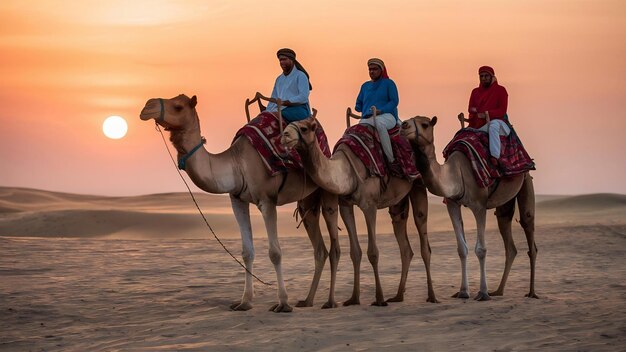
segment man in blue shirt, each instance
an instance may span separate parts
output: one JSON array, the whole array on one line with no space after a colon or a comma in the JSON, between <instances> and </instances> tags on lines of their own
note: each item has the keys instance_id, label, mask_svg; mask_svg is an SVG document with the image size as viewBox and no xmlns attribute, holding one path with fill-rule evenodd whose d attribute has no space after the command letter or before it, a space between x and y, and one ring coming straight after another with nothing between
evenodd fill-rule
<instances>
[{"instance_id":1,"label":"man in blue shirt","mask_svg":"<svg viewBox=\"0 0 626 352\"><path fill-rule=\"evenodd\" d=\"M397 108L399 101L398 91L394 82L389 78L383 61L377 58L373 58L368 61L369 73L371 80L366 82L362 85L356 101L355 110L362 113L361 124L367 124L375 127L378 132L384 154L390 163L395 161L389 135L388 130L399 124L398 112ZM373 117L372 107L376 110L376 118Z\"/></svg>"},{"instance_id":2,"label":"man in blue shirt","mask_svg":"<svg viewBox=\"0 0 626 352\"><path fill-rule=\"evenodd\" d=\"M277 54L283 73L277 77L271 96L273 98L280 98L282 101L282 106L281 113L284 120L291 122L301 120L309 117L311 113L309 102L309 94L312 87L309 81L309 75L299 62L296 59L296 55L294 51L287 48L278 50ZM269 103L266 109L269 112L278 112L278 106L274 103Z\"/></svg>"}]
</instances>

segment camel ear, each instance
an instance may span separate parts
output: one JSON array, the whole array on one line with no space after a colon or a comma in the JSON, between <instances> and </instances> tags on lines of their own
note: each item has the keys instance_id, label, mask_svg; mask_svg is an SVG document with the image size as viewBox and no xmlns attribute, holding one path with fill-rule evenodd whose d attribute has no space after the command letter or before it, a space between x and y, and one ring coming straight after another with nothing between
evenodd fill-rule
<instances>
[{"instance_id":1,"label":"camel ear","mask_svg":"<svg viewBox=\"0 0 626 352\"><path fill-rule=\"evenodd\" d=\"M437 122L437 116L435 116L431 119L430 124L432 126L434 126Z\"/></svg>"},{"instance_id":2,"label":"camel ear","mask_svg":"<svg viewBox=\"0 0 626 352\"><path fill-rule=\"evenodd\" d=\"M197 98L195 95L190 99L189 104L191 108L195 108L195 107L197 104Z\"/></svg>"}]
</instances>

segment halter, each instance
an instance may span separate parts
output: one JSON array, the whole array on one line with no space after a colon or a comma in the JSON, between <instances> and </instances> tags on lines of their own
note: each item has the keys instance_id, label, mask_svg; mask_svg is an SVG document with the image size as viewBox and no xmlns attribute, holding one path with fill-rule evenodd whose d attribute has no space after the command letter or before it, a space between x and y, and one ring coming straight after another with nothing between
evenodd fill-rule
<instances>
[{"instance_id":1,"label":"halter","mask_svg":"<svg viewBox=\"0 0 626 352\"><path fill-rule=\"evenodd\" d=\"M203 137L201 137L201 142L197 145L189 152L179 159L178 164L178 168L181 170L185 170L186 166L186 161L199 149L206 143L206 139Z\"/></svg>"},{"instance_id":2,"label":"halter","mask_svg":"<svg viewBox=\"0 0 626 352\"><path fill-rule=\"evenodd\" d=\"M164 122L164 102L162 98L159 98L160 106L160 114L158 120L158 121L163 122Z\"/></svg>"}]
</instances>

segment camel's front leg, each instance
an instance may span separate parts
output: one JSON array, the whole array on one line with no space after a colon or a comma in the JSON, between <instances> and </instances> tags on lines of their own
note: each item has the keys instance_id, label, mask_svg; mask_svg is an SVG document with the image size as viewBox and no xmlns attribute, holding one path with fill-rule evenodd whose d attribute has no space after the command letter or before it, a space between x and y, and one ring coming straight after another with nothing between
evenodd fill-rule
<instances>
[{"instance_id":1,"label":"camel's front leg","mask_svg":"<svg viewBox=\"0 0 626 352\"><path fill-rule=\"evenodd\" d=\"M425 185L418 184L416 180L411 191L410 196L413 212L414 221L419 234L421 255L426 269L428 294L427 302L435 303L439 303L435 296L432 279L430 268L431 250L429 243L427 228L428 208L428 204L427 191Z\"/></svg>"},{"instance_id":2,"label":"camel's front leg","mask_svg":"<svg viewBox=\"0 0 626 352\"><path fill-rule=\"evenodd\" d=\"M328 301L321 308L337 308L337 303L335 299L335 293L336 279L339 259L340 257L340 249L338 237L338 196L325 191L322 192L322 212L330 237L330 255L331 277L329 296Z\"/></svg>"},{"instance_id":3,"label":"camel's front leg","mask_svg":"<svg viewBox=\"0 0 626 352\"><path fill-rule=\"evenodd\" d=\"M528 253L530 261L530 267L531 271L530 276L530 290L526 297L535 298L539 298L535 292L535 279L536 259L538 250L534 239L535 209L535 199L534 188L531 176L527 173L522 187L518 195L518 204L520 211L520 221L525 233L529 249Z\"/></svg>"},{"instance_id":4,"label":"camel's front leg","mask_svg":"<svg viewBox=\"0 0 626 352\"><path fill-rule=\"evenodd\" d=\"M480 269L480 290L474 299L480 301L485 301L491 299L488 292L486 277L486 257L487 251L485 239L486 215L486 207L472 208L472 210L476 220L477 228L477 239L475 249L475 253L479 259Z\"/></svg>"},{"instance_id":5,"label":"camel's front leg","mask_svg":"<svg viewBox=\"0 0 626 352\"><path fill-rule=\"evenodd\" d=\"M457 249L461 264L461 274L462 274L460 290L451 297L456 298L469 298L468 286L469 286L468 280L467 265L468 246L467 245L464 233L462 216L459 202L450 199L446 199L447 209L455 232L457 243Z\"/></svg>"},{"instance_id":6,"label":"camel's front leg","mask_svg":"<svg viewBox=\"0 0 626 352\"><path fill-rule=\"evenodd\" d=\"M505 253L505 266L500 283L496 291L489 292L489 296L502 296L512 265L517 253L517 250L513 239L511 225L515 210L515 198L513 198L503 205L496 208L496 214L499 230L504 243Z\"/></svg>"},{"instance_id":7,"label":"camel's front leg","mask_svg":"<svg viewBox=\"0 0 626 352\"><path fill-rule=\"evenodd\" d=\"M254 252L253 238L251 228L249 208L249 203L242 201L232 196L230 198L233 211L239 227L242 241L242 256L246 268L244 292L241 301L233 303L230 307L233 310L244 311L253 308L251 303L254 295L253 280L251 273L253 272Z\"/></svg>"},{"instance_id":8,"label":"camel's front leg","mask_svg":"<svg viewBox=\"0 0 626 352\"><path fill-rule=\"evenodd\" d=\"M303 220L304 226L314 250L315 270L308 295L305 300L298 301L296 307L311 307L315 296L328 253L321 234L319 223L320 193L319 190L302 200L298 202L298 211Z\"/></svg>"},{"instance_id":9,"label":"camel's front leg","mask_svg":"<svg viewBox=\"0 0 626 352\"><path fill-rule=\"evenodd\" d=\"M389 208L389 212L392 222L394 234L398 243L400 252L402 269L401 270L401 277L396 296L387 300L387 302L403 302L407 278L411 260L414 254L410 245L407 234L407 226L409 202L408 196L406 197L397 204Z\"/></svg>"},{"instance_id":10,"label":"camel's front leg","mask_svg":"<svg viewBox=\"0 0 626 352\"><path fill-rule=\"evenodd\" d=\"M370 206L361 210L363 211L367 226L368 234L368 250L367 252L368 258L372 266L375 278L376 292L376 300L371 304L375 306L387 306L387 302L385 302L378 268L379 256L379 252L376 241L376 220L377 208L374 206Z\"/></svg>"},{"instance_id":11,"label":"camel's front leg","mask_svg":"<svg viewBox=\"0 0 626 352\"><path fill-rule=\"evenodd\" d=\"M262 201L257 205L263 217L265 224L268 238L269 250L269 257L273 265L274 265L277 277L278 291L278 303L270 308L270 311L279 312L291 312L292 308L288 303L288 297L283 278L281 261L282 259L282 254L278 239L277 228L277 219L276 204L269 201Z\"/></svg>"},{"instance_id":12,"label":"camel's front leg","mask_svg":"<svg viewBox=\"0 0 626 352\"><path fill-rule=\"evenodd\" d=\"M355 305L360 305L360 264L362 256L362 252L357 236L353 205L347 204L341 201L340 202L340 214L347 230L350 242L350 255L353 265L353 290L351 298L343 303L344 306Z\"/></svg>"}]
</instances>

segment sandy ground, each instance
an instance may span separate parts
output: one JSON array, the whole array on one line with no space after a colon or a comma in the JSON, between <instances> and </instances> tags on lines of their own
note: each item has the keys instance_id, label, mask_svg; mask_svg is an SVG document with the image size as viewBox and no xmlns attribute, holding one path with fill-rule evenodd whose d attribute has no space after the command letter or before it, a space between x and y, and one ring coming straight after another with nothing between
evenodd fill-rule
<instances>
[{"instance_id":1,"label":"sandy ground","mask_svg":"<svg viewBox=\"0 0 626 352\"><path fill-rule=\"evenodd\" d=\"M431 200L429 234L433 253L432 271L438 304L427 303L426 279L414 225L409 228L414 253L404 302L382 307L369 306L374 299L373 273L366 257L362 263L361 305L325 310L320 309L328 294L329 274L324 272L314 308L295 308L291 314L278 314L266 311L276 300L276 287L256 284L255 308L246 312L229 311L228 306L242 297L243 270L225 253L205 228L187 194L167 194L120 198L74 195L24 189L0 187L0 351L148 351L152 350L217 351L309 351L449 351L620 351L626 347L626 196L606 194L571 197L538 196L536 240L539 250L536 288L539 300L524 298L530 280L526 240L519 226L513 226L518 253L504 295L487 302L449 298L460 285L460 267L452 228L439 198ZM312 248L302 228L296 230L291 207L282 207L279 213L283 264L291 304L306 296L313 271ZM396 293L400 272L399 252L384 210L379 217L380 270L386 299ZM241 247L227 197L199 195L200 202L215 231L235 254ZM505 252L492 215L488 217L487 266L489 288L495 289L501 277ZM349 298L352 285L352 270L345 231L340 232L342 249L336 294L340 302ZM263 231L256 231L256 273L265 280L275 283L275 273L267 255L267 242ZM478 261L472 252L469 258L470 289L474 295L479 285ZM254 229L263 229L257 212L253 214ZM465 213L466 227L474 228L474 220ZM475 232L468 231L469 246L474 246ZM361 245L365 249L367 236L361 235Z\"/></svg>"}]
</instances>

